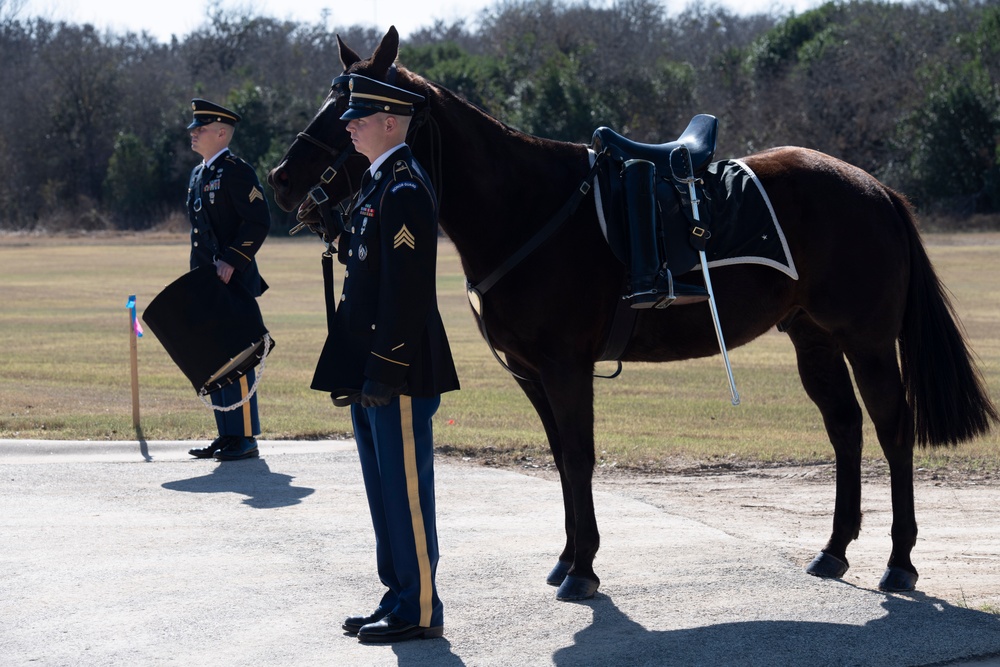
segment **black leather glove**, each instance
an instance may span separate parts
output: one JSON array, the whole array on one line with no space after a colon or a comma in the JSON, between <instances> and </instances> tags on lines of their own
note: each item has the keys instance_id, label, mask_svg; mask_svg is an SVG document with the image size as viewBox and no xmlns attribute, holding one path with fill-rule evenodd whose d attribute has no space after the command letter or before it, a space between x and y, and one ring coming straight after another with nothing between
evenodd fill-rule
<instances>
[{"instance_id":1,"label":"black leather glove","mask_svg":"<svg viewBox=\"0 0 1000 667\"><path fill-rule=\"evenodd\" d=\"M315 222L303 221L309 231L317 235L323 242L329 244L336 239L330 239L324 224L321 222Z\"/></svg>"},{"instance_id":2,"label":"black leather glove","mask_svg":"<svg viewBox=\"0 0 1000 667\"><path fill-rule=\"evenodd\" d=\"M385 406L390 402L396 392L396 388L371 379L366 379L363 386L359 402L364 408Z\"/></svg>"}]
</instances>

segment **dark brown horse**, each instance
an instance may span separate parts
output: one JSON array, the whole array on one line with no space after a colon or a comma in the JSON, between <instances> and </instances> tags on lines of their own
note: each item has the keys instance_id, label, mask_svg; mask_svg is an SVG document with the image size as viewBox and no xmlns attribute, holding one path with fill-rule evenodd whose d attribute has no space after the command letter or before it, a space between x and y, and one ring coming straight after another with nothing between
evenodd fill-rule
<instances>
[{"instance_id":1,"label":"dark brown horse","mask_svg":"<svg viewBox=\"0 0 1000 667\"><path fill-rule=\"evenodd\" d=\"M819 409L836 455L836 496L832 534L807 571L821 577L841 577L848 567L846 549L861 527L862 411L851 383L851 370L891 471L892 549L880 589L893 591L914 589L918 574L909 557L917 539L912 468L914 445L953 445L986 433L998 417L923 246L906 201L864 171L814 150L785 146L742 158L763 182L781 224L799 275L798 281L765 266L746 264L716 268L712 274L719 315L730 348L748 343L781 321L794 346L803 387ZM565 507L566 544L548 578L561 600L592 597L600 582L592 567L600 543L592 495L594 452L593 370L605 343L625 271L602 236L592 195L538 248L506 274L485 297L482 312L491 343L503 354L542 421L560 476ZM532 137L505 125L443 88L395 64L399 35L391 28L371 57L363 59L338 39L343 70L390 82L425 96L430 119L410 140L417 157L434 175L440 198L440 224L458 249L467 279L475 285L527 243L573 193L589 170L587 146ZM351 144L340 116L346 104L344 87L336 81L322 107L267 179L281 208L292 211L318 183L334 202L349 195L365 163L350 159ZM634 334L622 361L669 361L709 356L719 352L709 308L702 304L639 311ZM339 174L327 169L336 161Z\"/></svg>"}]
</instances>

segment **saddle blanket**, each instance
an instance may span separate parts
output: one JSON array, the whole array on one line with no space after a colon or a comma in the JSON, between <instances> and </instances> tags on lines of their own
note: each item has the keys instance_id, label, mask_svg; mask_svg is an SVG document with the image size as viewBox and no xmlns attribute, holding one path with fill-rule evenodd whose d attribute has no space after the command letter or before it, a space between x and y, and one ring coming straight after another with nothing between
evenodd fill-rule
<instances>
[{"instance_id":1,"label":"saddle blanket","mask_svg":"<svg viewBox=\"0 0 1000 667\"><path fill-rule=\"evenodd\" d=\"M772 267L797 281L798 275L784 235L769 198L756 174L742 160L731 159L712 163L704 175L704 195L708 216L702 223L712 234L705 245L709 268L738 264L753 263ZM689 242L688 220L680 209L680 201L671 182L658 177L656 190L662 211L668 265L675 277L701 267L698 252ZM622 215L613 216L610 212L621 208L602 198L601 179L595 179L595 197L599 223L606 239L619 260L626 262ZM597 155L591 150L591 165ZM608 218L614 219L609 233Z\"/></svg>"}]
</instances>

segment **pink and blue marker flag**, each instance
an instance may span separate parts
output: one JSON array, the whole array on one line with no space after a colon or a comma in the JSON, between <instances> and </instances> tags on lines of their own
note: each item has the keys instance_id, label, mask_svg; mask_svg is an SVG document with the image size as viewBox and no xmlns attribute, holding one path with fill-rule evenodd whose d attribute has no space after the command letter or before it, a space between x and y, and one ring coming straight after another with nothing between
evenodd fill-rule
<instances>
[{"instance_id":1,"label":"pink and blue marker flag","mask_svg":"<svg viewBox=\"0 0 1000 667\"><path fill-rule=\"evenodd\" d=\"M136 315L136 299L135 295L130 295L126 306L130 311L131 316L132 328L137 338L138 337L142 337L144 332L142 327Z\"/></svg>"}]
</instances>

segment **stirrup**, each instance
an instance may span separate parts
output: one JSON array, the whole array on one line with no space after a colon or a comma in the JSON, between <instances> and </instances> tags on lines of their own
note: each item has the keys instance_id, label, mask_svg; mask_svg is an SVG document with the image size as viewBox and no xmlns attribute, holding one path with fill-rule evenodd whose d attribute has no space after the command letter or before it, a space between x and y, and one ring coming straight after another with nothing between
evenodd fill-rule
<instances>
[{"instance_id":1,"label":"stirrup","mask_svg":"<svg viewBox=\"0 0 1000 667\"><path fill-rule=\"evenodd\" d=\"M677 297L669 293L654 289L646 291L630 294L623 297L623 299L631 301L630 306L633 309L664 309L671 305Z\"/></svg>"},{"instance_id":2,"label":"stirrup","mask_svg":"<svg viewBox=\"0 0 1000 667\"><path fill-rule=\"evenodd\" d=\"M673 282L674 296L675 296L674 305L684 305L703 302L709 300L709 295L707 289L701 285Z\"/></svg>"},{"instance_id":3,"label":"stirrup","mask_svg":"<svg viewBox=\"0 0 1000 667\"><path fill-rule=\"evenodd\" d=\"M657 275L652 288L644 291L634 292L623 297L631 302L630 307L634 309L664 309L672 305L683 305L702 302L709 298L707 289L699 285L675 282L668 268L664 273Z\"/></svg>"}]
</instances>

